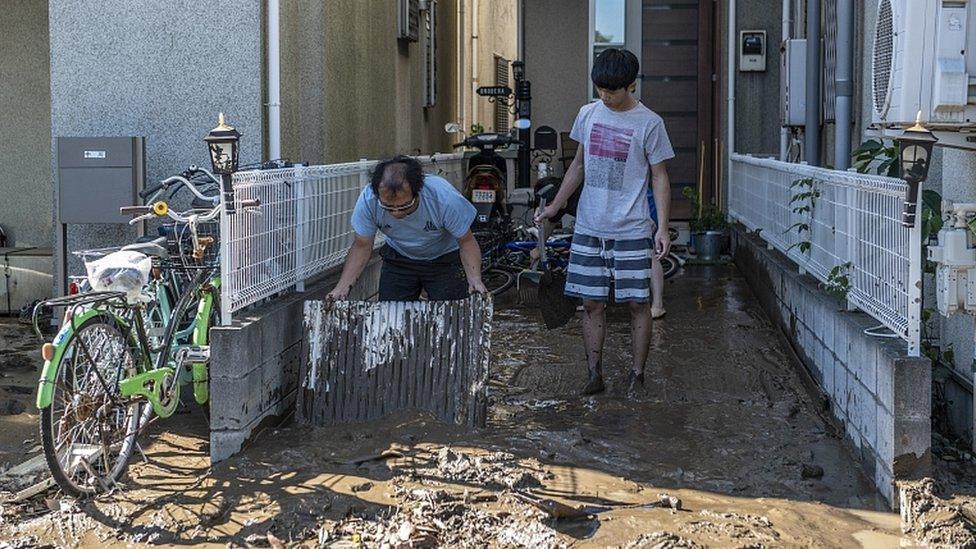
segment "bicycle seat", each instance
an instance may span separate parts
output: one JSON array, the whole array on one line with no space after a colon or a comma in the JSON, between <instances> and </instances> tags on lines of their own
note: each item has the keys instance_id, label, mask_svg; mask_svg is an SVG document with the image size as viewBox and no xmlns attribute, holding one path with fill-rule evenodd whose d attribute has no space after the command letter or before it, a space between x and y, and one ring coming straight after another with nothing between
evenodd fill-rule
<instances>
[{"instance_id":1,"label":"bicycle seat","mask_svg":"<svg viewBox=\"0 0 976 549\"><path fill-rule=\"evenodd\" d=\"M144 242L139 242L122 247L121 250L139 252L151 257L168 258L169 254L166 245L166 237L160 237L153 240Z\"/></svg>"}]
</instances>

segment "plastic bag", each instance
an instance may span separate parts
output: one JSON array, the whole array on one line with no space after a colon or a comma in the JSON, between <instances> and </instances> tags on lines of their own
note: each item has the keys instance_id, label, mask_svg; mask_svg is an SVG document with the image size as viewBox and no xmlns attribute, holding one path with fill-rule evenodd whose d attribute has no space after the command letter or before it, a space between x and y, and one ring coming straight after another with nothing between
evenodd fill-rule
<instances>
[{"instance_id":1,"label":"plastic bag","mask_svg":"<svg viewBox=\"0 0 976 549\"><path fill-rule=\"evenodd\" d=\"M94 261L85 263L89 282L94 291L108 291L125 292L130 302L135 302L148 281L153 262L149 256L135 251L117 251Z\"/></svg>"}]
</instances>

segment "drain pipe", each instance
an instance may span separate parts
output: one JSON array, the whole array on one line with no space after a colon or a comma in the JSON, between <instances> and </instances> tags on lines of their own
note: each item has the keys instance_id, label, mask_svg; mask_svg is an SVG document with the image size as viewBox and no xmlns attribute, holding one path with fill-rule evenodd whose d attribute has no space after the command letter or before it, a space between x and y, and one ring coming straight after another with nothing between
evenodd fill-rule
<instances>
[{"instance_id":1,"label":"drain pipe","mask_svg":"<svg viewBox=\"0 0 976 549\"><path fill-rule=\"evenodd\" d=\"M837 0L837 41L836 45L837 53L835 85L836 89L835 112L835 146L834 163L837 170L847 170L851 165L852 137L853 60L854 14L854 0Z\"/></svg>"},{"instance_id":2,"label":"drain pipe","mask_svg":"<svg viewBox=\"0 0 976 549\"><path fill-rule=\"evenodd\" d=\"M782 0L781 39L781 52L786 43L791 37L790 27L791 19L791 8L792 0ZM787 158L789 143L789 130L786 125L786 119L781 122L780 137L780 152L779 159L786 162ZM783 67L782 58L781 60L781 71Z\"/></svg>"},{"instance_id":3,"label":"drain pipe","mask_svg":"<svg viewBox=\"0 0 976 549\"><path fill-rule=\"evenodd\" d=\"M276 160L281 158L280 103L280 51L279 0L267 0L267 45L268 65L267 85L268 155L268 160Z\"/></svg>"},{"instance_id":4,"label":"drain pipe","mask_svg":"<svg viewBox=\"0 0 976 549\"><path fill-rule=\"evenodd\" d=\"M471 68L471 80L470 87L472 96L471 101L471 124L479 123L478 110L478 100L477 89L479 85L479 58L478 54L479 42L479 4L478 0L471 0Z\"/></svg>"},{"instance_id":5,"label":"drain pipe","mask_svg":"<svg viewBox=\"0 0 976 549\"><path fill-rule=\"evenodd\" d=\"M820 92L821 80L821 0L807 0L806 35L807 42L806 57L806 101L805 136L804 144L806 161L811 165L820 166L820 114L821 96Z\"/></svg>"},{"instance_id":6,"label":"drain pipe","mask_svg":"<svg viewBox=\"0 0 976 549\"><path fill-rule=\"evenodd\" d=\"M726 142L727 166L725 180L731 183L732 173L732 154L736 152L735 143L735 119L736 115L735 102L735 90L737 46L736 0L729 0L728 5L729 6L727 36L727 50L728 55L727 64L727 133ZM722 185L720 180L717 185Z\"/></svg>"}]
</instances>

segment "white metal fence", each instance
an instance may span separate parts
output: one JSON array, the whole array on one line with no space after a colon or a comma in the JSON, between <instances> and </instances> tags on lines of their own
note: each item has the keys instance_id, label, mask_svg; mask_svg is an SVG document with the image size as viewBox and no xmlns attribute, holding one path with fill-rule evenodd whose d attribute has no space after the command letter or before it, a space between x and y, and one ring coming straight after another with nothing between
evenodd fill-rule
<instances>
[{"instance_id":1,"label":"white metal fence","mask_svg":"<svg viewBox=\"0 0 976 549\"><path fill-rule=\"evenodd\" d=\"M826 285L841 289L840 276L848 276L847 302L869 314L907 341L910 355L917 356L919 351L921 303L921 235L920 222L912 230L901 225L901 216L907 185L900 179L841 171L733 154L729 196L729 215L751 230L759 230L762 238ZM829 274L838 267L833 279Z\"/></svg>"},{"instance_id":2,"label":"white metal fence","mask_svg":"<svg viewBox=\"0 0 976 549\"><path fill-rule=\"evenodd\" d=\"M368 183L370 173L378 161L363 160L358 162L267 170L236 172L233 177L236 201L260 199L260 211L222 214L220 237L221 269L221 318L224 323L229 323L235 311L292 288L302 289L306 280L342 263L354 237L350 222L351 213L361 191ZM459 153L417 157L428 173L441 175L458 187L463 179L463 160Z\"/></svg>"}]
</instances>

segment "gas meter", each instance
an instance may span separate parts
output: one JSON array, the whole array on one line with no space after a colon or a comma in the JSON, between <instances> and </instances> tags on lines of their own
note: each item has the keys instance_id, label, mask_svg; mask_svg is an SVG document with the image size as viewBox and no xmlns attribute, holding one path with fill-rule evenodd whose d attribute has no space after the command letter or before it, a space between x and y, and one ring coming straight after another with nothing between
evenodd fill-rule
<instances>
[{"instance_id":1,"label":"gas meter","mask_svg":"<svg viewBox=\"0 0 976 549\"><path fill-rule=\"evenodd\" d=\"M938 232L938 246L928 246L928 259L938 264L936 273L937 291L937 304L940 313L945 316L958 312L976 313L976 243L968 222L976 218L976 203L950 204L946 209L948 220L944 228Z\"/></svg>"}]
</instances>

